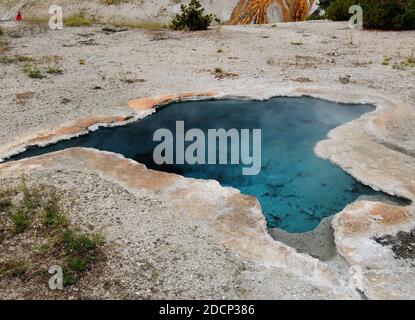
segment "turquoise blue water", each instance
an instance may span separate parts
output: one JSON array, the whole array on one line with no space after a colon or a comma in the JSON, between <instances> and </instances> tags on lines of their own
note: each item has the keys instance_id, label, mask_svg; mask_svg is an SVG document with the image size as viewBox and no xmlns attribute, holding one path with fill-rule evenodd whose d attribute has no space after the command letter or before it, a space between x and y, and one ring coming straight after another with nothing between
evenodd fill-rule
<instances>
[{"instance_id":1,"label":"turquoise blue water","mask_svg":"<svg viewBox=\"0 0 415 320\"><path fill-rule=\"evenodd\" d=\"M371 188L364 186L338 167L325 160L317 158L313 152L315 144L326 137L331 129L357 118L363 114L374 110L374 106L337 104L322 100L310 98L274 98L264 102L231 100L188 102L174 103L167 107L160 108L156 114L126 126L114 128L103 128L88 135L43 148L32 148L12 159L19 159L76 146L88 147L120 153L145 164L150 168L163 171L178 173L188 177L218 180L223 185L238 188L242 193L254 195L259 199L269 227L278 227L290 232L304 232L314 229L322 219L338 212L361 195L371 195L376 193ZM255 176L243 176L241 165L170 165L158 166L153 161L153 149L160 142L153 142L153 133L160 128L167 128L175 132L176 121L184 121L185 129L198 128L205 132L209 129L262 129L262 165L260 174Z\"/></svg>"}]
</instances>

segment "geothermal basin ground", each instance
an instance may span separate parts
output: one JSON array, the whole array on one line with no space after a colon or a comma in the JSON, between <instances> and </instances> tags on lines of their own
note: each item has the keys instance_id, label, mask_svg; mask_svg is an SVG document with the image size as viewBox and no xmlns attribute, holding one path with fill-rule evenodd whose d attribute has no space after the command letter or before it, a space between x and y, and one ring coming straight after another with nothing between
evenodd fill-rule
<instances>
[{"instance_id":1,"label":"geothermal basin ground","mask_svg":"<svg viewBox=\"0 0 415 320\"><path fill-rule=\"evenodd\" d=\"M225 188L215 181L197 180L150 170L117 154L88 149L76 148L0 165L3 186L25 175L31 181L52 183L61 193L76 199L71 220L88 230L104 232L108 246L107 260L99 273L88 272L80 282L62 292L50 292L46 286L23 286L21 279L0 279L1 298L47 297L90 298L198 298L329 299L338 298L361 299L415 298L413 256L400 254L395 243L405 235L410 238L414 229L415 167L415 67L401 63L413 55L415 32L354 31L352 42L347 24L330 22L296 23L256 26L224 26L201 32L146 31L134 29L108 33L98 26L53 31L43 27L10 23L3 24L9 57L24 56L45 76L39 79L27 77L22 59L0 64L0 159L22 151L29 145L44 144L83 133L100 125L117 125L150 115L156 105L177 100L232 97L262 100L277 96L309 96L334 102L371 104L377 107L375 111L335 128L314 147L315 154L334 163L360 182L386 194L406 199L403 203L376 196L359 198L329 220L324 220L314 231L301 234L289 234L279 229L267 230L264 216L257 200L232 188ZM350 267L357 267L362 271L362 285L358 290L350 286ZM381 241L386 235L389 242Z\"/></svg>"}]
</instances>

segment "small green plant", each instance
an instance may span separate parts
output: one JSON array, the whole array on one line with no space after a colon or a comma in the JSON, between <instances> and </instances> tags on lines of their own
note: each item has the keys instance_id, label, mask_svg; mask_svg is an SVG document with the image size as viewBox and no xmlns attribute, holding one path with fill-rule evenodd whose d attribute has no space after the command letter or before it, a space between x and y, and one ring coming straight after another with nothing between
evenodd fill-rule
<instances>
[{"instance_id":1,"label":"small green plant","mask_svg":"<svg viewBox=\"0 0 415 320\"><path fill-rule=\"evenodd\" d=\"M188 30L192 31L203 30L207 30L212 22L213 16L209 14L207 15L204 14L204 9L198 0L191 0L188 6L181 4L181 13L177 14L173 19L171 24L171 28L175 30Z\"/></svg>"},{"instance_id":2,"label":"small green plant","mask_svg":"<svg viewBox=\"0 0 415 320\"><path fill-rule=\"evenodd\" d=\"M291 42L292 45L299 46L303 45L303 43L301 42Z\"/></svg>"},{"instance_id":3,"label":"small green plant","mask_svg":"<svg viewBox=\"0 0 415 320\"><path fill-rule=\"evenodd\" d=\"M38 79L40 79L44 78L44 77L41 72L39 68L36 67L31 65L27 65L25 68L27 74L29 78Z\"/></svg>"},{"instance_id":4,"label":"small green plant","mask_svg":"<svg viewBox=\"0 0 415 320\"><path fill-rule=\"evenodd\" d=\"M86 63L85 59L79 59L79 64L81 65L85 65Z\"/></svg>"}]
</instances>

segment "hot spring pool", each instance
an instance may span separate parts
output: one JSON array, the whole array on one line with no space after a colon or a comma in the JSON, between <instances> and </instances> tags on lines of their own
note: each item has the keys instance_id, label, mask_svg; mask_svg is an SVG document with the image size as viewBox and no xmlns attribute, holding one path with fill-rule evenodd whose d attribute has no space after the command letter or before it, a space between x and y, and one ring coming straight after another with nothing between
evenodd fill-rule
<instances>
[{"instance_id":1,"label":"hot spring pool","mask_svg":"<svg viewBox=\"0 0 415 320\"><path fill-rule=\"evenodd\" d=\"M341 169L328 161L315 157L313 149L317 142L326 138L328 132L334 128L359 117L363 114L374 110L374 106L339 104L312 98L293 98L277 97L264 102L256 101L230 100L183 102L173 103L166 107L158 108L158 112L142 120L121 127L103 128L84 136L42 148L38 147L29 149L25 152L12 158L16 160L72 147L87 147L119 153L144 164L149 168L162 171L178 173L187 177L218 180L222 185L238 188L242 193L254 195L259 199L269 227L278 227L290 232L303 232L313 230L322 219L338 212L361 195L371 195L377 193L370 188L361 184ZM176 121L184 121L185 129L198 128L205 132L209 129L262 129L262 166L259 175L247 176L242 175L241 165L158 165L153 162L153 150L160 142L153 142L153 133L160 128L166 128L175 133Z\"/></svg>"}]
</instances>

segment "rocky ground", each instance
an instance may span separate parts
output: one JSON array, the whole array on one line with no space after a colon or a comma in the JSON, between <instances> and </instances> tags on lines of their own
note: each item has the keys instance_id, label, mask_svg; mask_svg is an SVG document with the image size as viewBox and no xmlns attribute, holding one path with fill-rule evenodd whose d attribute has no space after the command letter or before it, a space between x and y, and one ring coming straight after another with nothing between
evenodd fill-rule
<instances>
[{"instance_id":1,"label":"rocky ground","mask_svg":"<svg viewBox=\"0 0 415 320\"><path fill-rule=\"evenodd\" d=\"M209 31L190 33L185 32L129 30L117 32L103 31L101 26L86 28L66 28L60 31L52 31L43 27L11 23L4 24L9 57L25 56L8 63L0 63L0 145L6 145L40 132L48 132L78 119L131 114L127 101L139 97L171 93L211 91L226 94L242 94L247 91L272 92L304 88L310 92L318 90L375 96L380 94L394 99L405 105L405 117L397 117L391 125L386 125L381 135L384 152L391 152L407 164L401 166L403 174L410 179L415 141L415 65L404 62L415 56L414 32L354 31L352 36L346 24L325 22L213 28ZM288 268L279 268L251 259L217 240L200 220L191 218L157 194L144 190L131 192L115 182L69 164L67 168L51 169L43 166L28 175L37 181L48 181L63 190L75 193L78 200L74 222L96 229L104 229L111 246L107 266L98 280L90 273L81 287L71 289L69 296L87 298L315 298L360 297L346 287L348 266L361 260L351 258L343 250L344 261L333 249L339 241L340 233L334 239L329 226L317 242L325 241L322 250L300 246L301 251L328 261L324 263L338 273L335 287L330 287L291 272ZM18 282L2 291L2 297L28 297ZM44 77L40 79L30 78L24 69L27 62L37 68ZM368 291L369 297L388 298L388 293L372 287ZM275 237L289 244L303 242L275 233ZM411 199L411 188L398 189L397 194ZM410 287L401 297L415 297ZM373 185L377 185L356 171L355 175ZM389 191L387 186L379 182L380 189ZM395 288L392 296L400 297L399 290ZM219 74L214 72L216 67L224 70ZM342 165L345 160L332 158ZM53 69L60 72L47 73Z\"/></svg>"}]
</instances>

